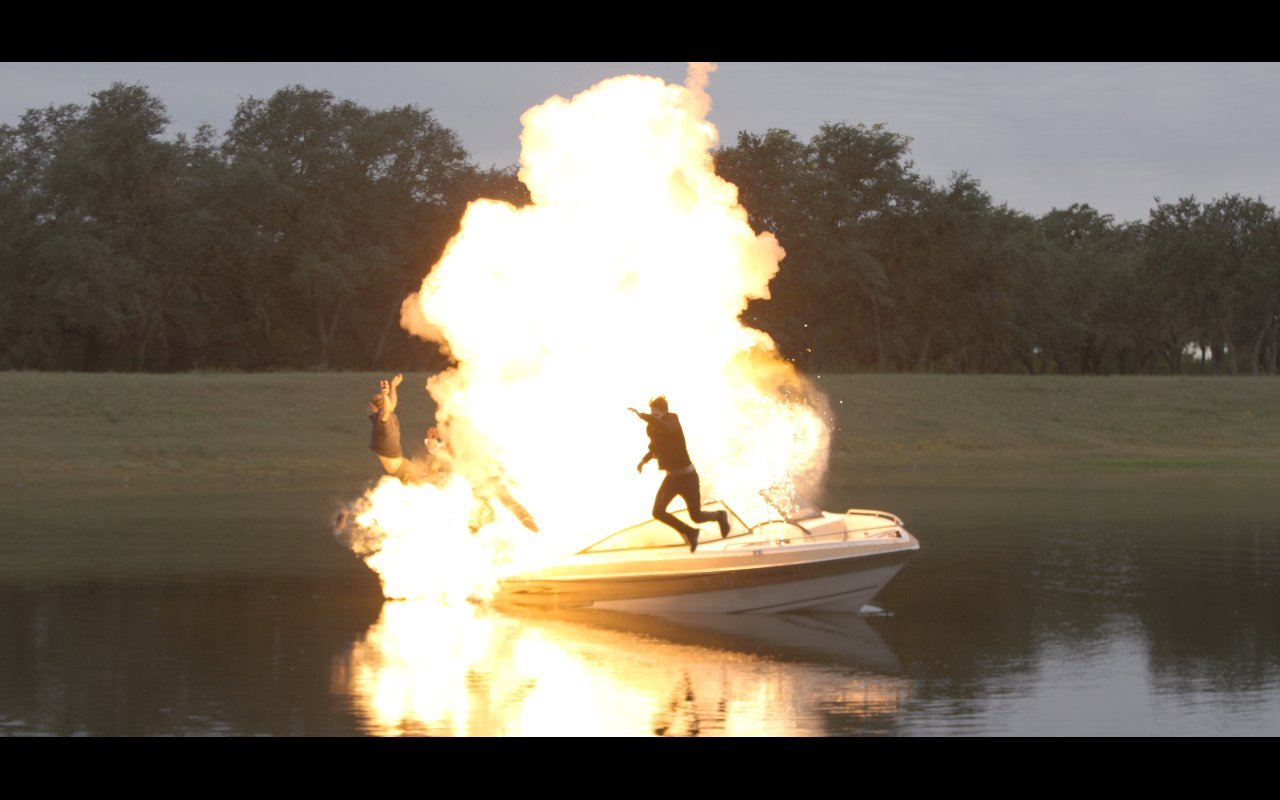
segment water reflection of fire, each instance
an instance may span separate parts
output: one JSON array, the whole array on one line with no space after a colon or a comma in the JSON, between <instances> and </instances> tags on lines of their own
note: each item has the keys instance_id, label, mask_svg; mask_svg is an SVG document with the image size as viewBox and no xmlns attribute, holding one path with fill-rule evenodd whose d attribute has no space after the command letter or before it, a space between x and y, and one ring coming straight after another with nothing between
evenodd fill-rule
<instances>
[{"instance_id":1,"label":"water reflection of fire","mask_svg":"<svg viewBox=\"0 0 1280 800\"><path fill-rule=\"evenodd\" d=\"M837 731L892 732L907 691L904 678L870 673L841 665L787 661L693 644L679 644L653 638L650 627L643 633L609 629L552 618L522 619L478 607L421 602L386 603L381 619L334 669L333 690L354 696L369 732L377 734L528 735L822 735ZM883 643L867 640L862 648L883 649ZM857 661L858 651L846 653L844 662ZM882 659L884 654L871 651L869 660Z\"/></svg>"},{"instance_id":2,"label":"water reflection of fire","mask_svg":"<svg viewBox=\"0 0 1280 800\"><path fill-rule=\"evenodd\" d=\"M752 232L734 186L715 175L711 151L718 141L704 88L711 65L692 65L686 85L630 75L605 81L567 101L557 96L523 114L521 173L534 201L523 209L489 199L473 202L440 261L405 304L403 322L414 333L441 343L457 363L428 382L441 430L455 456L453 481L444 486L401 487L387 478L360 502L356 519L374 541L368 562L380 575L388 597L488 597L502 575L536 566L647 516L658 475L637 478L633 466L644 449L643 432L623 410L664 392L684 421L689 447L702 478L704 498L722 497L746 518L769 516L760 492L782 505L822 481L830 437L824 398L779 355L770 337L738 321L750 298L765 298L783 252L772 235ZM467 534L472 491L497 476L532 513L543 533L532 537L501 507L476 537Z\"/></svg>"}]
</instances>

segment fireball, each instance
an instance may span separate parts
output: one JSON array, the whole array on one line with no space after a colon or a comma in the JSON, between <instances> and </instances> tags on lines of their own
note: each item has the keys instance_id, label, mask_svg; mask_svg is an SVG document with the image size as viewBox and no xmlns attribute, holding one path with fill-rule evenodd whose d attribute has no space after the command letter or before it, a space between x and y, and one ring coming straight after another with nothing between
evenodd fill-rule
<instances>
[{"instance_id":1,"label":"fireball","mask_svg":"<svg viewBox=\"0 0 1280 800\"><path fill-rule=\"evenodd\" d=\"M626 410L662 393L682 420L705 500L721 498L747 520L776 515L765 502L783 506L819 486L826 472L831 418L822 395L780 356L771 338L738 319L751 299L764 299L785 253L772 234L752 231L733 185L715 174L712 153L718 138L704 86L712 65L693 64L684 86L645 76L622 76L601 82L570 99L555 96L524 113L520 177L533 198L524 208L489 199L472 202L442 256L403 306L402 323L410 332L440 344L455 364L427 382L454 471L445 485L406 486L387 477L357 503L356 519L368 564L381 576L387 597L485 598L505 575L532 568L647 517L660 473L636 474L634 465L647 446L644 429ZM540 533L527 531L504 503L491 501L496 488L519 501L537 521ZM493 510L477 528L474 507L479 502Z\"/></svg>"}]
</instances>

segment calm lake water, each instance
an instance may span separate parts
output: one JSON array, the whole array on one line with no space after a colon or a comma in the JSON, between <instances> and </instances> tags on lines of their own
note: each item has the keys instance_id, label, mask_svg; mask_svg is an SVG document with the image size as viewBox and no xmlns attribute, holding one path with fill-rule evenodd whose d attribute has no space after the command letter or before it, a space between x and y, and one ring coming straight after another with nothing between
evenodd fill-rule
<instances>
[{"instance_id":1,"label":"calm lake water","mask_svg":"<svg viewBox=\"0 0 1280 800\"><path fill-rule=\"evenodd\" d=\"M369 575L342 558L292 558L290 548L329 546L321 525L293 534L268 568L252 574L223 569L104 569L111 576L0 573L0 734L111 735L843 735L1280 734L1280 472L1205 472L1038 476L987 481L959 475L945 489L833 485L827 507L880 507L900 514L923 547L879 599L877 614L697 615L644 616L585 611L515 615L482 608L382 602ZM177 503L149 524L182 526L188 543L220 536L229 545L267 535L275 523L249 515L229 532L213 511L215 498ZM33 534L30 508L21 543L11 530L0 543L0 560L21 561ZM102 529L124 528L128 504L103 502Z\"/></svg>"}]
</instances>

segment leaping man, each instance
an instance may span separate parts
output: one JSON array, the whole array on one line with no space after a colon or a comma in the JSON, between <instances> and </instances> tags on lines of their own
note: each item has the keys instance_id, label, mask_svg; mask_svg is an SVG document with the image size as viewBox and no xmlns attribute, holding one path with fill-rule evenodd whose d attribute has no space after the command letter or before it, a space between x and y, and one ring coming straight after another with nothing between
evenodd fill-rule
<instances>
[{"instance_id":1,"label":"leaping man","mask_svg":"<svg viewBox=\"0 0 1280 800\"><path fill-rule=\"evenodd\" d=\"M685 523L666 510L676 495L685 500L690 518L696 523L718 521L722 539L729 534L730 526L727 511L721 510L710 514L702 510L700 492L700 480L688 454L683 430L676 414L669 412L667 400L664 396L656 396L649 402L650 414L643 413L633 408L626 409L647 423L646 431L650 440L650 447L637 466L637 473L642 472L644 465L656 457L660 468L667 473L655 496L652 512L655 518L678 531L689 545L691 553L697 550L700 529Z\"/></svg>"}]
</instances>

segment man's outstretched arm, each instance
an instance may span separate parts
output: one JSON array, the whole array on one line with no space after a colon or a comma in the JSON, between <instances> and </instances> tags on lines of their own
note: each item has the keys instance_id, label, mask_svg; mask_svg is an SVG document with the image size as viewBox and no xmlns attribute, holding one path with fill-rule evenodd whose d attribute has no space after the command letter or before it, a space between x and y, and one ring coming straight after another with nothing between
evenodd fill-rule
<instances>
[{"instance_id":1,"label":"man's outstretched arm","mask_svg":"<svg viewBox=\"0 0 1280 800\"><path fill-rule=\"evenodd\" d=\"M380 406L379 421L386 423L395 411L398 404L397 388L403 380L403 374L397 373L390 381L379 380L381 402Z\"/></svg>"},{"instance_id":2,"label":"man's outstretched arm","mask_svg":"<svg viewBox=\"0 0 1280 800\"><path fill-rule=\"evenodd\" d=\"M649 449L636 467L638 473L642 472L644 465L656 456L651 442ZM656 418L651 414L643 413L629 406L627 410L634 414L642 420L648 423L654 422Z\"/></svg>"},{"instance_id":3,"label":"man's outstretched arm","mask_svg":"<svg viewBox=\"0 0 1280 800\"><path fill-rule=\"evenodd\" d=\"M383 469L389 474L396 474L404 463L403 452L401 448L398 420L394 413L397 402L396 388L403 379L398 373L390 381L384 380L379 381L379 393L370 399L370 417L372 421L372 435L370 447L378 456Z\"/></svg>"},{"instance_id":4,"label":"man's outstretched arm","mask_svg":"<svg viewBox=\"0 0 1280 800\"><path fill-rule=\"evenodd\" d=\"M648 423L654 422L657 418L652 414L644 413L634 408L628 407L627 410L633 413L642 420Z\"/></svg>"}]
</instances>

